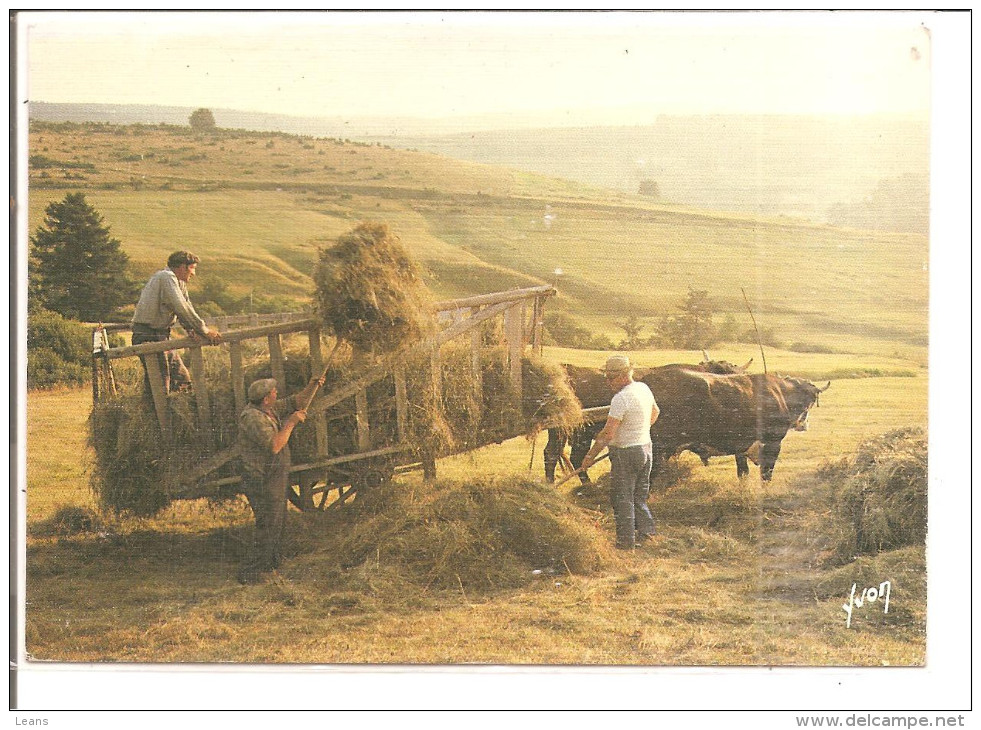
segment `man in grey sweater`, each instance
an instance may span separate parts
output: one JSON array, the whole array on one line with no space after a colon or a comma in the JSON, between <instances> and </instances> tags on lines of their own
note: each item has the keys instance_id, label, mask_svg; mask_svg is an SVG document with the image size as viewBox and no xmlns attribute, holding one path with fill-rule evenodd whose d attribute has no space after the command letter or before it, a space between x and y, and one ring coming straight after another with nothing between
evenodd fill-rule
<instances>
[{"instance_id":1,"label":"man in grey sweater","mask_svg":"<svg viewBox=\"0 0 981 730\"><path fill-rule=\"evenodd\" d=\"M203 338L214 344L221 343L221 335L218 331L210 329L196 312L189 298L187 284L190 278L195 275L200 258L189 251L176 251L168 257L167 268L155 273L143 289L135 310L132 325L133 332L132 345L169 340L171 327L179 322L190 336ZM187 387L190 383L190 376L177 350L156 355L163 376L165 393ZM146 393L150 392L149 375L146 369L146 359L141 356L144 367Z\"/></svg>"}]
</instances>

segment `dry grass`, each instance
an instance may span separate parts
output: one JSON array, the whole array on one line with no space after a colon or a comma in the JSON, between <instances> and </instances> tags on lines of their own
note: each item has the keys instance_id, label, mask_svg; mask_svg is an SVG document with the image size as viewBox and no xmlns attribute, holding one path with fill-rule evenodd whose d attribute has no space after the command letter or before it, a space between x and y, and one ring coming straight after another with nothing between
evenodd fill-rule
<instances>
[{"instance_id":1,"label":"dry grass","mask_svg":"<svg viewBox=\"0 0 981 730\"><path fill-rule=\"evenodd\" d=\"M927 440L925 428L912 427L893 431L864 442L853 456L825 465L818 473L818 478L827 484L831 492L830 504L836 530L835 551L839 560L852 560L857 555L878 553L885 550L921 545L925 542L927 526Z\"/></svg>"},{"instance_id":2,"label":"dry grass","mask_svg":"<svg viewBox=\"0 0 981 730\"><path fill-rule=\"evenodd\" d=\"M390 488L366 497L358 512L289 514L286 563L280 573L263 586L239 587L233 577L251 536L251 513L241 498L223 504L178 500L153 517L99 515L93 529L76 529L59 506L90 506L81 476L51 477L63 473L58 432L75 461L84 444L71 442L71 433L82 430L89 405L87 392L32 394L29 504L27 647L36 658L73 661L224 661L294 663L426 663L673 665L919 665L926 657L923 546L884 552L842 566L827 563L834 536L827 522L829 492L817 483L821 457L854 455L870 427L885 432L909 416L891 404L911 402L909 383L873 380L860 383L862 402L878 404L857 421L848 405L857 395L845 389L824 404L809 433L789 436L773 483L738 482L729 458L706 468L688 456L678 462L672 479L650 499L661 533L656 542L628 556L612 551L613 525L607 498L600 490L591 503L577 496L577 488L556 493L526 479L529 442L520 438L440 461L438 484L429 487L415 474L400 475ZM894 583L889 614L863 608L847 630L842 607L853 583L877 585L885 579ZM597 563L555 567L580 548Z\"/></svg>"}]
</instances>

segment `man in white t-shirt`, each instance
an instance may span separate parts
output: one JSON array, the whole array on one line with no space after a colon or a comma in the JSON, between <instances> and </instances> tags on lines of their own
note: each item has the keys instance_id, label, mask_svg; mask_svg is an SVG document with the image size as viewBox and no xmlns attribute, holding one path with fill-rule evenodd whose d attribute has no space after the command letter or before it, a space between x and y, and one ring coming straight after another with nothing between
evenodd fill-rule
<instances>
[{"instance_id":1,"label":"man in white t-shirt","mask_svg":"<svg viewBox=\"0 0 981 730\"><path fill-rule=\"evenodd\" d=\"M587 468L593 464L599 452L608 447L611 461L611 497L616 525L616 545L619 549L632 550L637 543L642 543L654 536L655 524L647 503L652 465L652 448L650 428L660 413L652 393L645 383L633 381L633 371L629 358L623 355L616 355L608 358L604 371L607 381L614 393L607 422L584 459L582 467Z\"/></svg>"}]
</instances>

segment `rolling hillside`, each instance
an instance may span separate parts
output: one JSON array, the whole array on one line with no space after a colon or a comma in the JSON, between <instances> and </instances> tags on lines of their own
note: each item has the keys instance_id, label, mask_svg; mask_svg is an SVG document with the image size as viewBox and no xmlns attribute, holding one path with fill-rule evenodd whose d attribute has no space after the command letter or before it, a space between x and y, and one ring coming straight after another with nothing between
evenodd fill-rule
<instances>
[{"instance_id":1,"label":"rolling hillside","mask_svg":"<svg viewBox=\"0 0 981 730\"><path fill-rule=\"evenodd\" d=\"M452 297L551 281L556 267L563 270L555 305L616 340L623 336L616 323L633 311L649 333L656 318L677 308L690 287L708 290L719 318L730 312L744 328L750 326L741 291L744 287L760 323L785 344L802 343L822 349L900 357L925 364L927 337L928 243L923 235L882 233L817 225L782 217L757 217L683 208L558 178L346 140L227 130L211 136L194 135L186 126L32 123L30 138L30 232L40 224L46 204L74 190L84 191L129 254L140 278L161 266L167 252L184 246L202 254L201 282L218 275L236 295L252 292L290 297L299 306L309 301L312 285L309 275L318 249L363 219L388 222L423 264L437 296Z\"/></svg>"}]
</instances>

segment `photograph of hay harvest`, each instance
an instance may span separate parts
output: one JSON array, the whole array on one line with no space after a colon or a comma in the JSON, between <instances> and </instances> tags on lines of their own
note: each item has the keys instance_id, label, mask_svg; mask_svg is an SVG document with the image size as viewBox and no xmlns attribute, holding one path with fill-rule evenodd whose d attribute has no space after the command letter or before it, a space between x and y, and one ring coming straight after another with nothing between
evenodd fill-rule
<instances>
[{"instance_id":1,"label":"photograph of hay harvest","mask_svg":"<svg viewBox=\"0 0 981 730\"><path fill-rule=\"evenodd\" d=\"M928 422L931 43L928 14L770 14L728 25L712 14L611 13L210 14L21 13L18 23L29 95L24 121L27 384L23 651L28 664L510 665L560 667L923 667L927 661Z\"/></svg>"}]
</instances>

